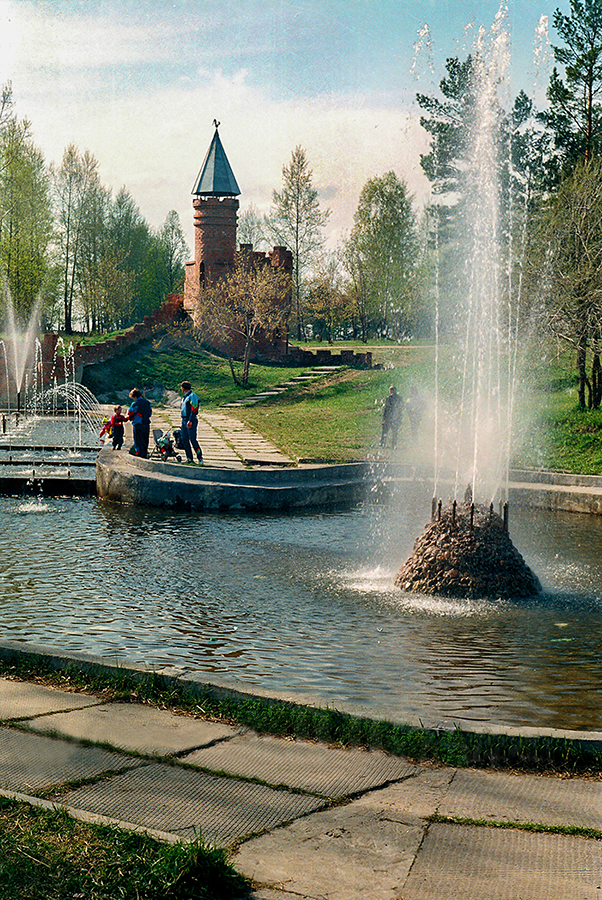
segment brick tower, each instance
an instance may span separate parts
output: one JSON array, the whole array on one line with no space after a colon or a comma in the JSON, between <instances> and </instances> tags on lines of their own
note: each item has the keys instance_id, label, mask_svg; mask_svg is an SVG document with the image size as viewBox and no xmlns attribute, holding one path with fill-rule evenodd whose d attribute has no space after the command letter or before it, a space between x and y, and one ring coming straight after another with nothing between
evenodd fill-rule
<instances>
[{"instance_id":1,"label":"brick tower","mask_svg":"<svg viewBox=\"0 0 602 900\"><path fill-rule=\"evenodd\" d=\"M239 188L223 148L218 131L219 122L214 120L215 132L208 151L192 191L193 197L195 236L194 260L186 264L184 307L189 310L193 307L200 285L209 281L214 282L224 275L233 267L236 253L236 237Z\"/></svg>"}]
</instances>

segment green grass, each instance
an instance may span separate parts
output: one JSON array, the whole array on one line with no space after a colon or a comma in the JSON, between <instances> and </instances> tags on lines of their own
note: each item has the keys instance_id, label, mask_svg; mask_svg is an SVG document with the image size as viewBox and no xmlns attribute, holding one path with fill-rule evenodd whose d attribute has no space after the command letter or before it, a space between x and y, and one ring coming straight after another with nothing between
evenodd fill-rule
<instances>
[{"instance_id":1,"label":"green grass","mask_svg":"<svg viewBox=\"0 0 602 900\"><path fill-rule=\"evenodd\" d=\"M225 851L204 846L201 841L171 845L162 843L144 834L125 831L114 827L84 823L71 818L62 810L45 810L0 797L0 892L3 900L60 900L77 897L83 900L227 900L251 895L248 884L230 865Z\"/></svg>"},{"instance_id":2,"label":"green grass","mask_svg":"<svg viewBox=\"0 0 602 900\"><path fill-rule=\"evenodd\" d=\"M544 833L571 836L577 836L602 841L602 830L585 826L563 825L554 825L542 823L524 822L509 820L474 819L465 817L447 816L436 813L428 817L428 821L432 823L450 824L463 826L486 827L497 829L519 830L534 833Z\"/></svg>"},{"instance_id":3,"label":"green grass","mask_svg":"<svg viewBox=\"0 0 602 900\"><path fill-rule=\"evenodd\" d=\"M342 369L250 407L236 409L236 415L294 458L341 462L367 459L377 447L381 418L381 404L392 382L404 396L413 381L427 397L434 393L434 349L428 344L378 342L370 344L332 344L331 349L371 350L376 367L371 370ZM520 410L517 416L519 442L512 460L512 466L589 474L602 473L602 411L583 411L578 408L573 354L543 355L535 347L526 365L529 375L518 392ZM250 384L244 389L234 384L227 360L206 352L184 335L168 334L149 340L115 360L85 369L84 382L96 395L107 395L111 403L116 401L115 391L137 386L149 390L157 386L177 391L182 380L189 379L200 398L201 407L210 409L273 387L310 368L251 365ZM462 363L455 346L440 347L440 394L453 411ZM312 348L329 346L316 342L302 346Z\"/></svg>"},{"instance_id":4,"label":"green grass","mask_svg":"<svg viewBox=\"0 0 602 900\"><path fill-rule=\"evenodd\" d=\"M182 345L168 336L148 340L118 357L105 363L84 368L83 382L96 395L105 394L114 395L117 390L130 389L135 386L147 391L159 386L167 390L179 391L179 385L184 380L190 380L204 408L211 408L269 388L299 373L299 368L252 365L249 385L244 389L234 384L227 360L209 353L190 340Z\"/></svg>"},{"instance_id":5,"label":"green grass","mask_svg":"<svg viewBox=\"0 0 602 900\"><path fill-rule=\"evenodd\" d=\"M533 424L530 445L522 458L529 467L536 467L540 465L553 471L588 474L602 474L602 410L581 410L570 393L565 390L540 396L540 411Z\"/></svg>"},{"instance_id":6,"label":"green grass","mask_svg":"<svg viewBox=\"0 0 602 900\"><path fill-rule=\"evenodd\" d=\"M348 369L306 384L280 396L268 399L257 405L237 410L235 415L269 439L293 458L340 462L364 460L376 449L380 432L383 401L391 384L395 383L403 397L412 381L423 385L428 378L428 366L418 358L403 354L396 368L365 370Z\"/></svg>"},{"instance_id":7,"label":"green grass","mask_svg":"<svg viewBox=\"0 0 602 900\"><path fill-rule=\"evenodd\" d=\"M311 707L265 698L207 691L153 673L137 675L118 669L111 672L84 670L70 663L58 669L52 668L43 657L25 658L17 654L5 655L0 660L0 675L40 681L65 689L88 691L113 701L146 703L163 708L169 708L210 719L243 725L261 733L321 741L335 745L375 748L416 761L429 760L446 765L572 773L602 773L602 751L576 741L546 737L528 737L472 733L457 729L445 731L395 724L387 721L354 716L326 707Z\"/></svg>"}]
</instances>

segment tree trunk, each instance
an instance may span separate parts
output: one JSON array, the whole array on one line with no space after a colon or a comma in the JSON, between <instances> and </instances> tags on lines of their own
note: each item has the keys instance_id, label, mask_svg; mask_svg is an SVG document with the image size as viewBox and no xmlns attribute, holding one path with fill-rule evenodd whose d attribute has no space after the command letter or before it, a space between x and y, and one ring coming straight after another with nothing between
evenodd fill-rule
<instances>
[{"instance_id":1,"label":"tree trunk","mask_svg":"<svg viewBox=\"0 0 602 900\"><path fill-rule=\"evenodd\" d=\"M600 361L599 347L596 342L593 355L592 368L592 409L599 409L602 398L602 367Z\"/></svg>"},{"instance_id":2,"label":"tree trunk","mask_svg":"<svg viewBox=\"0 0 602 900\"><path fill-rule=\"evenodd\" d=\"M586 408L586 402L585 395L587 382L586 367L587 335L580 336L577 352L578 389L578 394L579 406L582 410Z\"/></svg>"},{"instance_id":3,"label":"tree trunk","mask_svg":"<svg viewBox=\"0 0 602 900\"><path fill-rule=\"evenodd\" d=\"M236 374L234 367L232 356L229 353L228 360L232 377L234 382L236 386L242 386Z\"/></svg>"},{"instance_id":4,"label":"tree trunk","mask_svg":"<svg viewBox=\"0 0 602 900\"><path fill-rule=\"evenodd\" d=\"M242 385L244 387L246 387L248 383L250 364L251 349L252 337L248 335L246 341L243 358Z\"/></svg>"}]
</instances>

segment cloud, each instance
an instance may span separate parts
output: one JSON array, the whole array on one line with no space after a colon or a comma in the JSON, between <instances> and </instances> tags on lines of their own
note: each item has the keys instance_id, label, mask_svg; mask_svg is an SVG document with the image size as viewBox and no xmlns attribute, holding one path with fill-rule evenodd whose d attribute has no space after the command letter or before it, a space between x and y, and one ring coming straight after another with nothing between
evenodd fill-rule
<instances>
[{"instance_id":1,"label":"cloud","mask_svg":"<svg viewBox=\"0 0 602 900\"><path fill-rule=\"evenodd\" d=\"M369 177L394 169L422 201L428 188L417 163L426 146L426 138L419 125L417 114L407 109L370 105L351 95L317 100L280 100L253 85L243 70L231 76L200 70L194 84L174 85L146 94L126 94L118 101L98 99L28 109L36 140L57 164L65 146L73 140L81 149L89 149L99 160L102 180L116 190L125 183L151 224L158 226L170 209L176 208L191 241L191 188L213 134L212 118L221 119L220 136L242 192L241 208L253 203L262 213L269 209L273 190L281 187L283 168L297 144L304 147L323 204L332 208L329 229L331 243L349 230L361 187Z\"/></svg>"},{"instance_id":2,"label":"cloud","mask_svg":"<svg viewBox=\"0 0 602 900\"><path fill-rule=\"evenodd\" d=\"M213 134L212 119L221 119L220 134L242 192L241 209L253 203L262 213L269 209L273 191L282 185L282 168L296 145L304 146L323 205L330 207L329 236L331 244L350 230L361 187L369 177L394 169L421 202L429 190L419 166L419 155L427 146L415 109L397 97L331 89L316 96L282 90L277 78L265 75L278 60L279 47L254 13L260 6L251 0L235 7L228 1L203 4L204 16L198 16L198 1L173 4L136 2L134 17L131 3L109 0L79 4L71 2L0 2L0 21L9 25L10 73L13 79L17 113L31 120L34 139L49 161L59 165L65 147L71 142L97 156L102 180L115 191L125 184L151 224L157 228L172 207L177 210L192 244L191 188ZM248 41L237 49L226 26L234 8L246 10L242 22L237 18L238 30L249 24ZM297 9L307 18L308 9L285 3L279 27L285 32L293 27ZM246 54L249 65L235 65L235 59Z\"/></svg>"}]
</instances>

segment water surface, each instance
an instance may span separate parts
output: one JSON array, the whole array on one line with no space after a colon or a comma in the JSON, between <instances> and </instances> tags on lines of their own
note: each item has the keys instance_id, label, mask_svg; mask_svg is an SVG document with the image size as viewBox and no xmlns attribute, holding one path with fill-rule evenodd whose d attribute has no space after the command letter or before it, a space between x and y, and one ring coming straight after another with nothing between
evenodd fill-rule
<instances>
[{"instance_id":1,"label":"water surface","mask_svg":"<svg viewBox=\"0 0 602 900\"><path fill-rule=\"evenodd\" d=\"M602 523L597 517L512 510L511 531L515 542L544 585L544 595L527 601L449 600L399 593L392 580L426 521L424 514L372 506L333 514L245 516L164 512L113 507L93 499L0 498L0 511L7 536L0 550L0 638L82 651L156 668L175 666L213 680L313 697L319 703L347 704L400 721L521 724L602 731Z\"/></svg>"}]
</instances>

